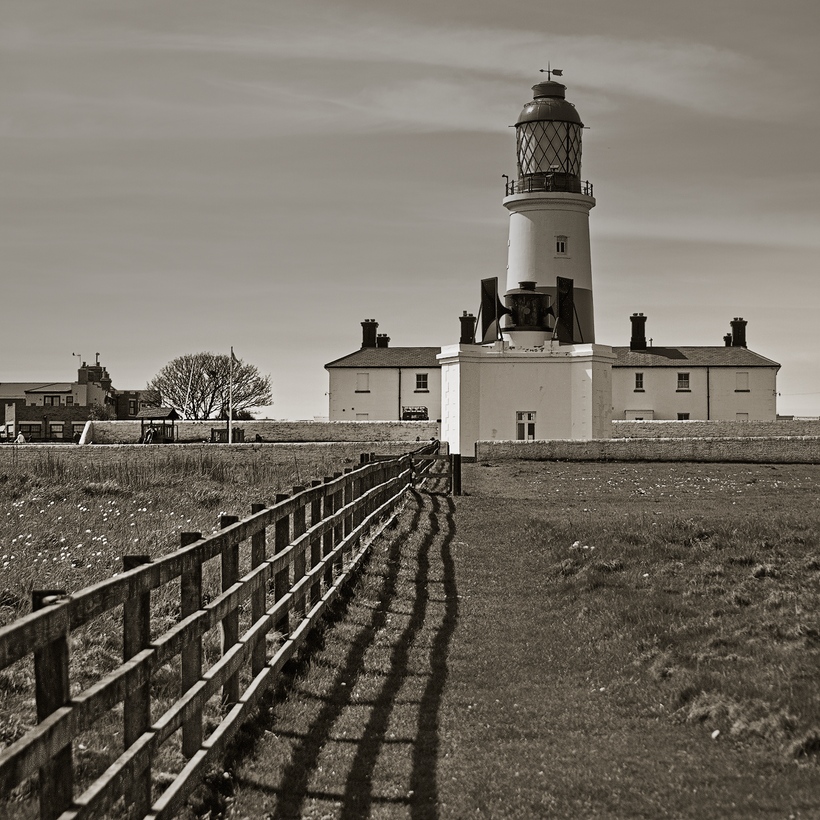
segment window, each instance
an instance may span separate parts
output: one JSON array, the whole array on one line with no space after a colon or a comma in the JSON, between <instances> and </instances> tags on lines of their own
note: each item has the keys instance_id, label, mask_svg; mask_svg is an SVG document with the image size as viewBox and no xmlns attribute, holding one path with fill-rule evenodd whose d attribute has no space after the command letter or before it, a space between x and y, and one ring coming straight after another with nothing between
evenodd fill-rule
<instances>
[{"instance_id":1,"label":"window","mask_svg":"<svg viewBox=\"0 0 820 820\"><path fill-rule=\"evenodd\" d=\"M82 434L84 430L85 423L78 423L72 425L72 430L73 434Z\"/></svg>"},{"instance_id":2,"label":"window","mask_svg":"<svg viewBox=\"0 0 820 820\"><path fill-rule=\"evenodd\" d=\"M132 416L137 415L137 399L128 399L128 414Z\"/></svg>"},{"instance_id":3,"label":"window","mask_svg":"<svg viewBox=\"0 0 820 820\"><path fill-rule=\"evenodd\" d=\"M688 412L684 413L681 412L677 413L677 420L688 420L690 419L690 415Z\"/></svg>"},{"instance_id":4,"label":"window","mask_svg":"<svg viewBox=\"0 0 820 820\"><path fill-rule=\"evenodd\" d=\"M51 438L63 438L63 423L58 423L54 422L49 424L49 430Z\"/></svg>"},{"instance_id":5,"label":"window","mask_svg":"<svg viewBox=\"0 0 820 820\"><path fill-rule=\"evenodd\" d=\"M557 235L556 238L556 255L566 255L567 251L567 236L563 235Z\"/></svg>"},{"instance_id":6,"label":"window","mask_svg":"<svg viewBox=\"0 0 820 820\"><path fill-rule=\"evenodd\" d=\"M363 372L365 373L357 373L357 381L356 392L370 392L369 387L369 373Z\"/></svg>"},{"instance_id":7,"label":"window","mask_svg":"<svg viewBox=\"0 0 820 820\"><path fill-rule=\"evenodd\" d=\"M48 395L44 397L43 402L44 406L60 406L61 403L59 395L53 396Z\"/></svg>"},{"instance_id":8,"label":"window","mask_svg":"<svg viewBox=\"0 0 820 820\"><path fill-rule=\"evenodd\" d=\"M634 391L644 391L644 373L638 371L635 375L635 380Z\"/></svg>"},{"instance_id":9,"label":"window","mask_svg":"<svg viewBox=\"0 0 820 820\"><path fill-rule=\"evenodd\" d=\"M531 441L535 439L535 423L536 413L528 411L519 411L516 413L517 433L517 440Z\"/></svg>"},{"instance_id":10,"label":"window","mask_svg":"<svg viewBox=\"0 0 820 820\"><path fill-rule=\"evenodd\" d=\"M66 406L73 406L74 402L74 400L73 396L69 395L70 396L66 396L65 403Z\"/></svg>"},{"instance_id":11,"label":"window","mask_svg":"<svg viewBox=\"0 0 820 820\"><path fill-rule=\"evenodd\" d=\"M735 392L749 392L749 372L736 372L736 385Z\"/></svg>"},{"instance_id":12,"label":"window","mask_svg":"<svg viewBox=\"0 0 820 820\"><path fill-rule=\"evenodd\" d=\"M428 392L428 373L416 373L416 391L419 392L419 391Z\"/></svg>"},{"instance_id":13,"label":"window","mask_svg":"<svg viewBox=\"0 0 820 820\"><path fill-rule=\"evenodd\" d=\"M677 375L677 390L682 391L690 391L690 374L687 372L679 372Z\"/></svg>"}]
</instances>

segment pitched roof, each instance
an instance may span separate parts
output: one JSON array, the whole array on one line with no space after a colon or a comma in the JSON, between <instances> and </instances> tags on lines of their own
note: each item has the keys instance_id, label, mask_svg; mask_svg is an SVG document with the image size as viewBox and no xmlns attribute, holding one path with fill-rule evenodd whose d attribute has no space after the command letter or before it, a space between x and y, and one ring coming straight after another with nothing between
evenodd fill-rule
<instances>
[{"instance_id":1,"label":"pitched roof","mask_svg":"<svg viewBox=\"0 0 820 820\"><path fill-rule=\"evenodd\" d=\"M174 408L164 407L153 407L151 408L146 408L138 412L135 418L142 419L156 420L157 419L165 419L176 420L181 418L180 416Z\"/></svg>"},{"instance_id":2,"label":"pitched roof","mask_svg":"<svg viewBox=\"0 0 820 820\"><path fill-rule=\"evenodd\" d=\"M43 383L26 383L6 382L0 384L0 399L11 399L15 398L24 399L26 392L37 387L41 387Z\"/></svg>"},{"instance_id":3,"label":"pitched roof","mask_svg":"<svg viewBox=\"0 0 820 820\"><path fill-rule=\"evenodd\" d=\"M24 391L27 393L46 393L71 392L73 387L72 383L49 383L45 384L40 384Z\"/></svg>"},{"instance_id":4,"label":"pitched roof","mask_svg":"<svg viewBox=\"0 0 820 820\"><path fill-rule=\"evenodd\" d=\"M335 360L325 365L325 368L338 367L363 368L396 368L400 367L439 368L440 364L435 357L442 351L440 347L389 347L385 348L364 348Z\"/></svg>"},{"instance_id":5,"label":"pitched roof","mask_svg":"<svg viewBox=\"0 0 820 820\"><path fill-rule=\"evenodd\" d=\"M40 382L32 383L5 382L0 384L0 399L24 399L27 393L42 392L48 393L71 392L72 387L72 383L44 383Z\"/></svg>"},{"instance_id":6,"label":"pitched roof","mask_svg":"<svg viewBox=\"0 0 820 820\"><path fill-rule=\"evenodd\" d=\"M742 347L714 346L716 347L651 347L644 350L632 350L628 347L612 347L617 358L612 367L668 367L672 368L687 367L780 367L780 364Z\"/></svg>"}]
</instances>

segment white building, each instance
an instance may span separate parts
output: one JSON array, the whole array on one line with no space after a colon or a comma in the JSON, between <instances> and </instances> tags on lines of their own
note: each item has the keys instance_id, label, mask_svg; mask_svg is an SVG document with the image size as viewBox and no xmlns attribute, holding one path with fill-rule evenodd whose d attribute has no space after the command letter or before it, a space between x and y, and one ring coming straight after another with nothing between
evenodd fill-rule
<instances>
[{"instance_id":1,"label":"white building","mask_svg":"<svg viewBox=\"0 0 820 820\"><path fill-rule=\"evenodd\" d=\"M362 349L324 365L329 375L329 420L441 420L441 385L440 366L436 359L440 347L389 347L390 338L383 334L377 334L378 322L366 319L363 323Z\"/></svg>"},{"instance_id":2,"label":"white building","mask_svg":"<svg viewBox=\"0 0 820 820\"><path fill-rule=\"evenodd\" d=\"M740 317L731 322L732 332L724 336L724 346L651 347L647 345L645 334L646 316L633 313L631 346L612 348L616 358L613 364L613 419L676 420L771 421L776 420L776 379L780 364L746 349L746 322Z\"/></svg>"},{"instance_id":3,"label":"white building","mask_svg":"<svg viewBox=\"0 0 820 820\"><path fill-rule=\"evenodd\" d=\"M443 347L440 355L443 397L442 418L442 439L448 441L451 451L468 456L474 455L474 442L490 440L587 439L608 438L611 434L611 390L612 354L608 347L597 345L555 345L540 349L515 348L502 340L490 345L455 345Z\"/></svg>"}]
</instances>

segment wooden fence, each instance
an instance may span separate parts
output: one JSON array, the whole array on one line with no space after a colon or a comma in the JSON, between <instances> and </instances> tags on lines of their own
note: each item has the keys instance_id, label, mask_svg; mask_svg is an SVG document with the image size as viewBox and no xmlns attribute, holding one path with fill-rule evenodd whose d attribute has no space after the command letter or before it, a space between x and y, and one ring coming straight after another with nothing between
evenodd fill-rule
<instances>
[{"instance_id":1,"label":"wooden fence","mask_svg":"<svg viewBox=\"0 0 820 820\"><path fill-rule=\"evenodd\" d=\"M171 818L207 772L223 755L226 745L360 563L372 539L389 523L405 493L436 461L422 458L438 451L437 441L411 454L380 461L362 455L362 465L277 497L273 506L253 505L251 517L221 516L221 531L204 537L199 533L182 533L180 549L153 562L146 556L124 556L122 574L69 595L57 590L33 592L33 612L0 630L0 670L33 655L38 725L0 753L0 796L39 772L40 817L65 820L105 816L122 795L131 818ZM123 663L81 693L71 696L69 674L69 637L71 632L122 606ZM79 795L75 795L73 748L78 735L121 707L123 750L117 759ZM178 698L159 717L152 720L152 674L173 660L179 665ZM179 621L151 640L152 598L179 578ZM184 767L162 791L152 776L152 765L161 746L180 730ZM203 599L203 569L219 558L222 591L207 602ZM202 638L218 626L221 638L219 658L205 669ZM220 722L206 735L202 714L209 700L221 694ZM268 550L268 530L273 530L273 551ZM250 570L240 578L240 562ZM246 628L240 632L240 612Z\"/></svg>"}]
</instances>

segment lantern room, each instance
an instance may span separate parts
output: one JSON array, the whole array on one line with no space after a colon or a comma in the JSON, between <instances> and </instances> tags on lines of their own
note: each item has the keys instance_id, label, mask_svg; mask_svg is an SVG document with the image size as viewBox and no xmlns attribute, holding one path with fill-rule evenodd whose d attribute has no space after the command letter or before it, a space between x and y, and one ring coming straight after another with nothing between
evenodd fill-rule
<instances>
[{"instance_id":1,"label":"lantern room","mask_svg":"<svg viewBox=\"0 0 820 820\"><path fill-rule=\"evenodd\" d=\"M551 80L533 85L533 100L525 106L516 124L517 161L519 177L514 193L537 191L553 191L577 193L590 193L582 188L581 177L582 123L574 106L565 99L565 86L557 81Z\"/></svg>"}]
</instances>

